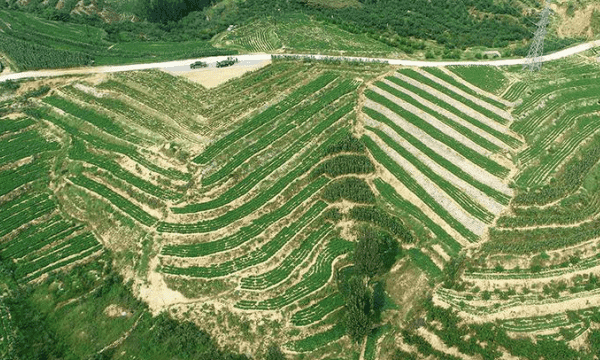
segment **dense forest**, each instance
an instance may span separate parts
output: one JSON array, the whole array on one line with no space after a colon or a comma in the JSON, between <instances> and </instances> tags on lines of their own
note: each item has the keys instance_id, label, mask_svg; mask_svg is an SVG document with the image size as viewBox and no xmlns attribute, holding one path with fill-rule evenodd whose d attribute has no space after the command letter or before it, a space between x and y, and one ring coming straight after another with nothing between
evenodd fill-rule
<instances>
[{"instance_id":1,"label":"dense forest","mask_svg":"<svg viewBox=\"0 0 600 360\"><path fill-rule=\"evenodd\" d=\"M449 49L462 49L473 46L504 47L513 42L530 39L535 29L536 15L523 15L525 11L512 3L487 0L361 0L362 7L331 8L311 5L302 0L251 0L221 3L215 0L136 0L131 8L139 18L147 21L135 22L128 21L105 23L96 15L72 15L70 11L77 3L67 1L61 10L47 7L40 1L31 1L24 9L28 11L37 12L51 19L67 21L83 22L104 28L116 42L120 33L143 34L146 40L180 41L194 39L209 39L233 24L240 25L259 19L288 19L295 14L309 15L317 20L334 24L349 32L368 35L374 39L409 52L423 47L422 40L433 40ZM9 6L0 1L0 7L23 8L14 1L9 0ZM105 2L97 0L98 7Z\"/></svg>"}]
</instances>

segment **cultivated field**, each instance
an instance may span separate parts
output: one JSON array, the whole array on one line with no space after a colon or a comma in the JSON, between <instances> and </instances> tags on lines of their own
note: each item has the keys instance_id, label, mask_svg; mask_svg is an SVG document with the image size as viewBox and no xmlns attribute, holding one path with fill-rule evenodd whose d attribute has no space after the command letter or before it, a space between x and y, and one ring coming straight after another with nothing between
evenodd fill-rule
<instances>
[{"instance_id":1,"label":"cultivated field","mask_svg":"<svg viewBox=\"0 0 600 360\"><path fill-rule=\"evenodd\" d=\"M587 339L600 322L598 294L600 179L599 65L583 58L547 63L539 74L526 75L517 68L413 68L374 64L339 64L280 60L211 89L158 70L65 78L50 84L46 92L6 94L11 106L0 107L0 256L15 282L10 289L51 287L55 278L109 261L154 315L165 309L173 319L194 321L221 345L238 353L263 354L273 342L291 359L499 358L592 359ZM347 334L345 281L355 272L357 240L366 226L399 242L400 249L389 272L368 278L380 315L362 341L353 342ZM133 351L127 341L115 344L117 338L147 320L139 309L112 325L113 337L89 337L77 348L83 358L86 340L95 354L107 346L115 350L109 358L126 358L119 350ZM14 323L9 307L0 302L0 354L10 353ZM236 38L240 46L264 52L279 46L267 27L259 39ZM31 90L46 85L42 81L21 84ZM129 298L120 295L121 306L135 308ZM34 290L31 303L46 307Z\"/></svg>"}]
</instances>

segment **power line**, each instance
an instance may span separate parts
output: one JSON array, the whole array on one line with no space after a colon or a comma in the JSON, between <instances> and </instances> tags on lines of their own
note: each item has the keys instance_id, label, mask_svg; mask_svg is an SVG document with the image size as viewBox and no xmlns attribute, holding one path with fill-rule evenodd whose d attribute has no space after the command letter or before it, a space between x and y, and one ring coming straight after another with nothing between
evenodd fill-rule
<instances>
[{"instance_id":1,"label":"power line","mask_svg":"<svg viewBox=\"0 0 600 360\"><path fill-rule=\"evenodd\" d=\"M547 26L549 22L550 8L550 1L547 1L546 6L542 12L540 20L537 25L538 29L536 31L525 62L523 66L523 69L527 68L531 71L539 71L542 65L541 58L543 54L543 49L544 41L547 31Z\"/></svg>"}]
</instances>

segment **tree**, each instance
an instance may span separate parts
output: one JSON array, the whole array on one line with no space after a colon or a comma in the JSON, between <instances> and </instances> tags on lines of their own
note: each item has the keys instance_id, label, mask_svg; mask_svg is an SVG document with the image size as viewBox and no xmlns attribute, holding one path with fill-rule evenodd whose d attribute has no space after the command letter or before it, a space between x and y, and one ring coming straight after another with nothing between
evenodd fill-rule
<instances>
[{"instance_id":1,"label":"tree","mask_svg":"<svg viewBox=\"0 0 600 360\"><path fill-rule=\"evenodd\" d=\"M269 347L264 359L267 360L286 360L285 356L277 345L274 344Z\"/></svg>"},{"instance_id":2,"label":"tree","mask_svg":"<svg viewBox=\"0 0 600 360\"><path fill-rule=\"evenodd\" d=\"M389 233L368 227L360 229L359 236L359 240L354 253L354 262L357 273L363 275L370 277L383 273L389 270L394 263L400 250L397 242Z\"/></svg>"},{"instance_id":3,"label":"tree","mask_svg":"<svg viewBox=\"0 0 600 360\"><path fill-rule=\"evenodd\" d=\"M346 311L345 321L348 333L353 341L358 342L362 340L367 335L371 329L374 314L372 294L362 277L354 276L348 280L346 297L345 298L347 313Z\"/></svg>"}]
</instances>

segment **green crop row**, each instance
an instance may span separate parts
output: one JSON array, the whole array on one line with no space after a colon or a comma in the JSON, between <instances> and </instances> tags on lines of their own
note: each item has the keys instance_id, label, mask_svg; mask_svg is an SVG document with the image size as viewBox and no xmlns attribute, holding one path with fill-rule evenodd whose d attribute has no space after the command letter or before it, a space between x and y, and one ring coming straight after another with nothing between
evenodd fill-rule
<instances>
[{"instance_id":1,"label":"green crop row","mask_svg":"<svg viewBox=\"0 0 600 360\"><path fill-rule=\"evenodd\" d=\"M407 251L412 261L414 261L415 265L428 274L432 277L435 278L439 277L443 274L440 268L425 254L421 250L417 248L412 248Z\"/></svg>"},{"instance_id":2,"label":"green crop row","mask_svg":"<svg viewBox=\"0 0 600 360\"><path fill-rule=\"evenodd\" d=\"M165 245L162 251L163 255L177 256L182 257L195 257L208 255L223 251L229 250L242 244L257 236L267 228L285 216L289 215L291 212L313 195L318 187L312 184L306 187L288 201L278 209L270 212L253 221L252 224L241 228L238 232L215 241L195 244L175 245Z\"/></svg>"},{"instance_id":3,"label":"green crop row","mask_svg":"<svg viewBox=\"0 0 600 360\"><path fill-rule=\"evenodd\" d=\"M15 238L8 242L4 243L0 247L0 252L2 258L17 259L25 256L42 248L47 245L61 240L71 235L76 231L81 230L83 226L74 224L63 220L57 216L45 222L31 226L18 234Z\"/></svg>"},{"instance_id":4,"label":"green crop row","mask_svg":"<svg viewBox=\"0 0 600 360\"><path fill-rule=\"evenodd\" d=\"M438 224L429 218L421 209L410 202L402 198L391 185L378 178L374 182L377 189L383 198L395 208L411 216L420 222L432 232L441 243L448 254L455 256L459 253L462 247L460 243L455 240Z\"/></svg>"},{"instance_id":5,"label":"green crop row","mask_svg":"<svg viewBox=\"0 0 600 360\"><path fill-rule=\"evenodd\" d=\"M298 178L307 171L322 157L323 150L338 140L346 132L341 128L324 142L314 151L310 153L304 158L302 163L271 187L253 199L234 209L219 218L203 221L191 224L169 223L161 223L159 226L159 231L181 233L196 233L213 231L226 226L236 220L248 215L259 208L286 188L294 179ZM313 182L310 187L317 191L329 181L326 177L320 177Z\"/></svg>"},{"instance_id":6,"label":"green crop row","mask_svg":"<svg viewBox=\"0 0 600 360\"><path fill-rule=\"evenodd\" d=\"M431 159L455 175L497 201L502 204L506 205L510 202L510 197L503 193L477 181L473 177L441 155L431 149L409 133L404 130L386 117L378 112L369 108L364 108L363 111L374 120L384 123L399 135Z\"/></svg>"},{"instance_id":7,"label":"green crop row","mask_svg":"<svg viewBox=\"0 0 600 360\"><path fill-rule=\"evenodd\" d=\"M0 237L5 235L25 224L43 215L51 212L56 209L56 204L50 199L50 195L46 193L34 193L28 192L22 195L2 204L0 208Z\"/></svg>"},{"instance_id":8,"label":"green crop row","mask_svg":"<svg viewBox=\"0 0 600 360\"><path fill-rule=\"evenodd\" d=\"M508 120L494 112L484 107L479 105L472 101L461 96L447 88L426 77L411 69L403 69L398 72L436 90L448 96L487 117L501 124L506 125Z\"/></svg>"},{"instance_id":9,"label":"green crop row","mask_svg":"<svg viewBox=\"0 0 600 360\"><path fill-rule=\"evenodd\" d=\"M481 205L472 199L464 192L436 173L424 164L415 156L397 143L393 139L383 132L375 128L367 127L365 128L374 133L395 151L408 161L415 167L425 176L453 199L457 202L456 203L474 217L486 223L490 223L494 219L494 215Z\"/></svg>"},{"instance_id":10,"label":"green crop row","mask_svg":"<svg viewBox=\"0 0 600 360\"><path fill-rule=\"evenodd\" d=\"M523 96L523 94L528 88L528 86L526 82L522 81L517 81L510 86L503 95L503 98L509 101L516 101Z\"/></svg>"},{"instance_id":11,"label":"green crop row","mask_svg":"<svg viewBox=\"0 0 600 360\"><path fill-rule=\"evenodd\" d=\"M153 217L142 209L129 201L129 200L118 194L104 185L88 178L82 175L78 175L70 178L73 183L97 194L104 198L125 213L146 226L153 226L157 221L157 219Z\"/></svg>"},{"instance_id":12,"label":"green crop row","mask_svg":"<svg viewBox=\"0 0 600 360\"><path fill-rule=\"evenodd\" d=\"M344 80L332 89L328 90L313 103L307 106L300 108L298 112L290 116L281 124L273 130L259 139L251 145L241 150L228 161L226 165L221 168L216 172L207 177L202 179L202 184L207 186L215 183L229 175L235 169L255 154L261 151L299 125L305 122L313 116L339 98L356 88L355 84L348 80Z\"/></svg>"},{"instance_id":13,"label":"green crop row","mask_svg":"<svg viewBox=\"0 0 600 360\"><path fill-rule=\"evenodd\" d=\"M389 81L408 90L424 99L425 99L450 112L473 125L488 133L511 147L516 148L521 145L521 141L504 132L499 131L486 124L479 121L471 116L468 115L452 105L409 83L395 76L385 77Z\"/></svg>"},{"instance_id":14,"label":"green crop row","mask_svg":"<svg viewBox=\"0 0 600 360\"><path fill-rule=\"evenodd\" d=\"M576 157L571 158L561 169L561 172L554 176L552 184L519 193L514 200L515 204L522 205L543 205L564 198L566 194L570 194L579 189L582 184L584 179L596 165L600 159L600 135L596 135L588 144L584 146L580 152L586 155L580 158Z\"/></svg>"},{"instance_id":15,"label":"green crop row","mask_svg":"<svg viewBox=\"0 0 600 360\"><path fill-rule=\"evenodd\" d=\"M6 119L0 119L0 136L5 134L19 131L24 129L36 123L32 119L24 117L25 118L21 118L12 120Z\"/></svg>"},{"instance_id":16,"label":"green crop row","mask_svg":"<svg viewBox=\"0 0 600 360\"><path fill-rule=\"evenodd\" d=\"M424 67L422 70L465 92L470 95L496 107L502 110L507 110L507 106L496 100L472 89L457 80L437 67ZM502 86L502 80L505 79L501 72L491 67L474 66L472 67L456 67L451 71L468 82L482 89L489 87L488 81L482 82L483 83L473 82L477 79L485 79L485 75L490 72L494 73L500 79L494 83L501 86ZM464 76L470 74L477 71L477 75L473 76Z\"/></svg>"},{"instance_id":17,"label":"green crop row","mask_svg":"<svg viewBox=\"0 0 600 360\"><path fill-rule=\"evenodd\" d=\"M515 180L520 186L533 186L545 183L549 175L554 172L565 159L575 153L578 153L577 148L585 141L600 129L600 124L596 117L586 117L579 122L574 130L575 133L567 139L563 140L561 144L549 154L539 159L540 163L531 168L531 171L522 172L519 177Z\"/></svg>"},{"instance_id":18,"label":"green crop row","mask_svg":"<svg viewBox=\"0 0 600 360\"><path fill-rule=\"evenodd\" d=\"M120 126L116 125L116 121L112 119L100 114L93 110L84 108L66 99L56 96L48 96L43 99L44 102L61 110L69 114L93 125L99 129L120 139L125 139L130 137Z\"/></svg>"},{"instance_id":19,"label":"green crop row","mask_svg":"<svg viewBox=\"0 0 600 360\"><path fill-rule=\"evenodd\" d=\"M344 306L345 302L343 297L340 292L335 292L318 302L308 307L296 312L292 315L291 322L296 326L305 326L320 321L327 315Z\"/></svg>"},{"instance_id":20,"label":"green crop row","mask_svg":"<svg viewBox=\"0 0 600 360\"><path fill-rule=\"evenodd\" d=\"M85 65L90 65L92 60L89 55L82 53L55 49L41 45L40 43L33 43L25 41L8 36L1 32L0 35L0 51L4 53L18 66L19 70L31 70L47 68L61 68Z\"/></svg>"},{"instance_id":21,"label":"green crop row","mask_svg":"<svg viewBox=\"0 0 600 360\"><path fill-rule=\"evenodd\" d=\"M501 148L467 127L439 113L415 100L410 96L381 81L377 81L375 86L400 99L416 107L422 111L430 115L469 139L483 148L492 152L499 152Z\"/></svg>"},{"instance_id":22,"label":"green crop row","mask_svg":"<svg viewBox=\"0 0 600 360\"><path fill-rule=\"evenodd\" d=\"M227 204L246 193L268 175L280 167L292 157L299 152L315 137L322 133L341 118L352 110L353 104L347 104L339 109L297 140L290 146L272 160L257 169L241 181L237 183L216 199L208 201L203 203L191 204L181 207L175 207L171 209L174 213L190 213L203 211L216 208ZM306 171L305 169L312 167L320 158L312 155L324 151L317 149L316 151L310 152L308 156L303 158L302 164L294 170L283 179L280 179L278 183L286 183L291 181ZM328 145L332 141L326 141Z\"/></svg>"},{"instance_id":23,"label":"green crop row","mask_svg":"<svg viewBox=\"0 0 600 360\"><path fill-rule=\"evenodd\" d=\"M245 255L223 263L213 264L208 267L188 267L184 268L173 266L164 266L161 271L165 273L176 275L184 275L193 277L208 278L218 277L228 275L236 272L262 263L272 258L276 252L277 252L296 236L304 227L318 217L318 215L328 206L324 202L318 201L296 221L289 226L284 228L280 231L269 241L259 248Z\"/></svg>"},{"instance_id":24,"label":"green crop row","mask_svg":"<svg viewBox=\"0 0 600 360\"><path fill-rule=\"evenodd\" d=\"M192 176L188 173L183 173L174 169L164 169L154 164L143 155L139 153L135 147L129 144L125 145L111 142L97 135L85 132L78 127L72 125L62 117L55 116L46 109L26 109L25 112L34 117L43 119L51 122L65 130L68 134L86 141L95 147L104 150L121 154L127 156L133 160L153 171L171 179L189 181Z\"/></svg>"},{"instance_id":25,"label":"green crop row","mask_svg":"<svg viewBox=\"0 0 600 360\"><path fill-rule=\"evenodd\" d=\"M230 145L262 126L268 123L273 119L283 113L295 106L302 101L308 96L313 94L336 79L337 75L330 73L325 73L308 84L296 90L279 103L270 107L263 112L246 121L239 127L224 137L218 140L205 149L203 153L196 157L193 161L199 164L206 164L211 161L214 157Z\"/></svg>"},{"instance_id":26,"label":"green crop row","mask_svg":"<svg viewBox=\"0 0 600 360\"><path fill-rule=\"evenodd\" d=\"M387 108L422 130L435 139L447 145L475 164L479 166L483 169L496 176L503 178L507 176L510 170L470 148L466 146L457 140L439 130L416 115L409 112L385 97L367 89L365 92L366 97L378 103Z\"/></svg>"},{"instance_id":27,"label":"green crop row","mask_svg":"<svg viewBox=\"0 0 600 360\"><path fill-rule=\"evenodd\" d=\"M585 241L600 237L600 222L592 220L579 226L564 228L536 228L524 230L507 230L495 228L490 229L489 237L490 241L484 244L482 250L493 252L520 253L528 253L539 252L543 249L548 250L572 246Z\"/></svg>"},{"instance_id":28,"label":"green crop row","mask_svg":"<svg viewBox=\"0 0 600 360\"><path fill-rule=\"evenodd\" d=\"M316 350L328 344L338 340L342 338L346 333L346 328L344 322L340 322L329 329L320 333L315 334L303 339L287 343L285 347L293 351L300 352L308 352Z\"/></svg>"},{"instance_id":29,"label":"green crop row","mask_svg":"<svg viewBox=\"0 0 600 360\"><path fill-rule=\"evenodd\" d=\"M248 310L269 310L280 309L306 296L322 287L328 282L332 275L332 264L335 259L341 255L351 252L354 247L354 243L338 238L333 238L326 246L323 252L319 254L316 261L311 267L308 272L304 274L299 282L285 290L281 295L261 301L242 300L234 304L236 308Z\"/></svg>"},{"instance_id":30,"label":"green crop row","mask_svg":"<svg viewBox=\"0 0 600 360\"><path fill-rule=\"evenodd\" d=\"M42 181L49 182L49 178L48 176L50 168L50 162L43 160L35 160L27 164L0 172L0 196L5 195L23 185L35 181Z\"/></svg>"},{"instance_id":31,"label":"green crop row","mask_svg":"<svg viewBox=\"0 0 600 360\"><path fill-rule=\"evenodd\" d=\"M579 192L571 196L565 198L557 204L542 208L534 207L526 207L528 208L516 207L512 208L513 215L508 215L499 217L496 222L496 227L508 228L527 227L550 225L565 225L577 223L596 216L600 211L600 193L596 192L588 195L588 192Z\"/></svg>"},{"instance_id":32,"label":"green crop row","mask_svg":"<svg viewBox=\"0 0 600 360\"><path fill-rule=\"evenodd\" d=\"M540 129L536 133L536 138L530 145L530 146L518 155L518 161L525 164L547 153L560 136L566 133L576 125L578 119L584 115L588 115L599 110L600 106L597 104L592 105L583 105L572 107L560 114L558 118L553 120L552 125L544 129ZM578 100L574 103L578 105Z\"/></svg>"},{"instance_id":33,"label":"green crop row","mask_svg":"<svg viewBox=\"0 0 600 360\"><path fill-rule=\"evenodd\" d=\"M395 162L386 154L384 153L372 139L365 135L362 138L364 141L374 158L385 167L412 192L417 196L452 227L468 240L473 242L477 241L478 237L457 220L416 182L404 169Z\"/></svg>"},{"instance_id":34,"label":"green crop row","mask_svg":"<svg viewBox=\"0 0 600 360\"><path fill-rule=\"evenodd\" d=\"M58 150L60 147L58 143L54 142L48 142L37 133L37 131L25 131L5 137L0 140L0 165L4 165L27 157L40 154L44 152Z\"/></svg>"},{"instance_id":35,"label":"green crop row","mask_svg":"<svg viewBox=\"0 0 600 360\"><path fill-rule=\"evenodd\" d=\"M522 103L513 110L513 115L519 115L534 108L536 104L549 95L555 93L562 93L568 90L583 88L590 86L593 87L597 86L599 76L596 69L594 76L588 76L581 78L572 79L566 76L564 79L569 79L565 82L559 83L558 84L554 83L534 90L531 95L524 99Z\"/></svg>"},{"instance_id":36,"label":"green crop row","mask_svg":"<svg viewBox=\"0 0 600 360\"><path fill-rule=\"evenodd\" d=\"M97 155L88 151L84 143L80 140L75 138L72 142L72 146L69 151L69 157L74 160L80 160L103 169L109 172L114 176L130 184L147 193L162 199L177 199L181 197L181 195L173 191L165 189L134 175L130 172L125 170L114 161L105 156Z\"/></svg>"},{"instance_id":37,"label":"green crop row","mask_svg":"<svg viewBox=\"0 0 600 360\"><path fill-rule=\"evenodd\" d=\"M578 89L568 92L564 91L559 93L557 100L547 100L549 103L542 107L533 111L528 116L521 120L515 122L511 125L511 129L524 135L529 136L538 131L541 125L546 121L554 114L559 113L565 109L574 108L576 109L582 105L586 101L592 101L597 99L597 94L600 93L600 85L591 87L587 87L583 89Z\"/></svg>"},{"instance_id":38,"label":"green crop row","mask_svg":"<svg viewBox=\"0 0 600 360\"><path fill-rule=\"evenodd\" d=\"M282 262L277 268L262 274L245 277L241 279L240 283L242 289L247 289L262 290L277 284L285 279L306 259L317 244L329 234L333 225L330 223L325 223L317 230L312 232L307 236L299 247L294 249Z\"/></svg>"},{"instance_id":39,"label":"green crop row","mask_svg":"<svg viewBox=\"0 0 600 360\"><path fill-rule=\"evenodd\" d=\"M92 233L88 232L74 237L66 241L39 254L33 254L25 261L19 262L14 273L17 279L26 279L28 281L48 271L45 267L72 256L91 249L96 248L100 245Z\"/></svg>"}]
</instances>

